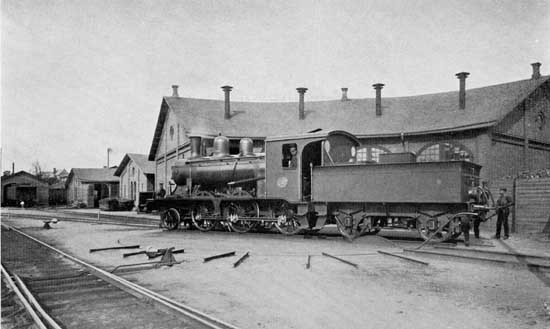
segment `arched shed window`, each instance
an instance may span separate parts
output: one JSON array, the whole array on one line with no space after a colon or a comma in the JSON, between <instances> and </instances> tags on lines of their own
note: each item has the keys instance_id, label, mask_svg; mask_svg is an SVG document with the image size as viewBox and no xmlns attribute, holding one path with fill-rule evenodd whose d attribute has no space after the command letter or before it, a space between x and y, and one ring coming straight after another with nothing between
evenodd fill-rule
<instances>
[{"instance_id":1,"label":"arched shed window","mask_svg":"<svg viewBox=\"0 0 550 329\"><path fill-rule=\"evenodd\" d=\"M442 161L461 161L459 160L468 161L473 161L473 156L472 152L468 150L465 146L457 143L450 143L445 142L441 143L430 144L421 149L417 157L417 162Z\"/></svg>"},{"instance_id":2,"label":"arched shed window","mask_svg":"<svg viewBox=\"0 0 550 329\"><path fill-rule=\"evenodd\" d=\"M356 154L356 158L357 162L379 162L379 158L380 154L391 153L390 151L385 148L380 146L369 146L367 147L363 147L358 149Z\"/></svg>"}]
</instances>

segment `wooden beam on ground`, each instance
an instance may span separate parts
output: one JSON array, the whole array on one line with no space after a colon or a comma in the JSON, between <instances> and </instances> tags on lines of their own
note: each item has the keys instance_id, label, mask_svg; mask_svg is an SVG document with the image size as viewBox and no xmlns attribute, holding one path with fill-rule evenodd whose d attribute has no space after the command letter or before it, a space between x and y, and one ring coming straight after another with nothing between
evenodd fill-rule
<instances>
[{"instance_id":1,"label":"wooden beam on ground","mask_svg":"<svg viewBox=\"0 0 550 329\"><path fill-rule=\"evenodd\" d=\"M237 262L235 262L233 266L234 268L237 267L249 257L249 252L248 252L240 258Z\"/></svg>"},{"instance_id":2,"label":"wooden beam on ground","mask_svg":"<svg viewBox=\"0 0 550 329\"><path fill-rule=\"evenodd\" d=\"M227 257L233 256L235 255L235 251L234 251L226 253L217 255L216 255L204 258L204 262L207 262L215 259Z\"/></svg>"},{"instance_id":3,"label":"wooden beam on ground","mask_svg":"<svg viewBox=\"0 0 550 329\"><path fill-rule=\"evenodd\" d=\"M354 268L358 268L358 265L356 264L343 259L326 253L322 252L322 255L327 257L335 259L347 264L356 267Z\"/></svg>"},{"instance_id":4,"label":"wooden beam on ground","mask_svg":"<svg viewBox=\"0 0 550 329\"><path fill-rule=\"evenodd\" d=\"M132 245L128 246L122 246L110 247L91 249L89 251L90 253L100 251L110 250L127 249L135 249L140 248L140 245Z\"/></svg>"},{"instance_id":5,"label":"wooden beam on ground","mask_svg":"<svg viewBox=\"0 0 550 329\"><path fill-rule=\"evenodd\" d=\"M144 254L147 252L145 251L140 251L136 252L126 253L123 254L123 258L125 258L131 256L137 255Z\"/></svg>"},{"instance_id":6,"label":"wooden beam on ground","mask_svg":"<svg viewBox=\"0 0 550 329\"><path fill-rule=\"evenodd\" d=\"M424 265L429 265L429 263L412 258L396 254L378 250L377 252L381 254L395 257L400 258L406 260Z\"/></svg>"}]
</instances>

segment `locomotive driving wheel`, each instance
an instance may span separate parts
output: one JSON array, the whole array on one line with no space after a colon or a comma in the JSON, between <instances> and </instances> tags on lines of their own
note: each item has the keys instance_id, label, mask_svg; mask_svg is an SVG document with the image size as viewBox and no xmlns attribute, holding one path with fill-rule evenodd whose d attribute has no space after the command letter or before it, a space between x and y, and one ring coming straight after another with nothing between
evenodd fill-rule
<instances>
[{"instance_id":1,"label":"locomotive driving wheel","mask_svg":"<svg viewBox=\"0 0 550 329\"><path fill-rule=\"evenodd\" d=\"M213 217L213 207L205 204L196 206L191 213L191 219L193 224L198 230L206 232L212 230L215 226L216 222L210 219Z\"/></svg>"},{"instance_id":2,"label":"locomotive driving wheel","mask_svg":"<svg viewBox=\"0 0 550 329\"><path fill-rule=\"evenodd\" d=\"M161 225L169 230L174 230L178 228L180 221L180 215L177 209L173 208L169 208L168 210L164 211L161 215Z\"/></svg>"},{"instance_id":3,"label":"locomotive driving wheel","mask_svg":"<svg viewBox=\"0 0 550 329\"><path fill-rule=\"evenodd\" d=\"M287 235L293 235L299 233L306 226L302 226L299 220L295 215L293 211L285 204L281 204L273 207L272 212L272 217L277 219L277 222L273 224L279 231L281 233Z\"/></svg>"},{"instance_id":4,"label":"locomotive driving wheel","mask_svg":"<svg viewBox=\"0 0 550 329\"><path fill-rule=\"evenodd\" d=\"M422 214L417 219L417 229L421 237L425 240L429 240L436 243L440 242L444 242L453 239L459 236L461 232L456 232L456 223L454 223L460 219L458 217L440 216L430 216Z\"/></svg>"},{"instance_id":5,"label":"locomotive driving wheel","mask_svg":"<svg viewBox=\"0 0 550 329\"><path fill-rule=\"evenodd\" d=\"M336 223L340 234L349 240L353 240L361 236L368 235L375 235L380 231L380 227L373 227L373 220L372 216L366 216L360 212L348 212L340 210L338 215L335 216Z\"/></svg>"},{"instance_id":6,"label":"locomotive driving wheel","mask_svg":"<svg viewBox=\"0 0 550 329\"><path fill-rule=\"evenodd\" d=\"M254 217L259 217L259 206L257 202L243 201L233 201L228 204L225 208L225 215L226 221L230 228L235 231L239 233L244 233L248 232L256 226L257 222L249 218Z\"/></svg>"}]
</instances>

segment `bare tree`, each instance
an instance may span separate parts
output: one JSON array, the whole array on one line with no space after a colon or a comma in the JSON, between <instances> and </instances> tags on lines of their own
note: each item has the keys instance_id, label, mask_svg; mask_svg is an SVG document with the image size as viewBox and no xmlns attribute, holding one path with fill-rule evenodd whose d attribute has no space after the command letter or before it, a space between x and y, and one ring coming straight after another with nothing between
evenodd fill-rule
<instances>
[{"instance_id":1,"label":"bare tree","mask_svg":"<svg viewBox=\"0 0 550 329\"><path fill-rule=\"evenodd\" d=\"M37 160L36 160L30 165L32 165L31 172L40 179L43 175L42 167L39 161Z\"/></svg>"}]
</instances>

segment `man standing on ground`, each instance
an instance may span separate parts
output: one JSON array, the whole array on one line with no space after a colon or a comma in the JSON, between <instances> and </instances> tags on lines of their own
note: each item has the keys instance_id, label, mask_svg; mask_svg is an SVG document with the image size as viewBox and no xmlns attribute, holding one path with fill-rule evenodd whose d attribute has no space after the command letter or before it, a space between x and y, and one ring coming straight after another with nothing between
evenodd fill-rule
<instances>
[{"instance_id":1,"label":"man standing on ground","mask_svg":"<svg viewBox=\"0 0 550 329\"><path fill-rule=\"evenodd\" d=\"M477 202L481 205L486 206L490 205L489 204L490 191L488 187L488 183L485 179L481 185L478 189L478 200ZM481 222L487 221L486 216L487 212L488 211L484 210L479 212L478 216L475 217L473 222L475 238L480 239L480 231L479 229Z\"/></svg>"},{"instance_id":2,"label":"man standing on ground","mask_svg":"<svg viewBox=\"0 0 550 329\"><path fill-rule=\"evenodd\" d=\"M497 209L497 220L496 233L495 238L500 239L501 227L504 226L504 239L509 239L509 228L508 219L510 211L510 207L513 202L511 196L507 195L507 191L506 188L501 188L499 192L499 198L496 203Z\"/></svg>"}]
</instances>

